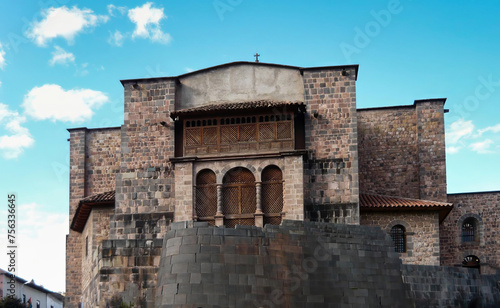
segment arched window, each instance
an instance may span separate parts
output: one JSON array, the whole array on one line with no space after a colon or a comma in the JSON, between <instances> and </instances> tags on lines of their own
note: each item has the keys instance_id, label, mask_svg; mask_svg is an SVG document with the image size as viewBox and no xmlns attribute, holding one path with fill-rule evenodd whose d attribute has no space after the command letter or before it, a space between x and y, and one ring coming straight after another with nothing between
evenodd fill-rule
<instances>
[{"instance_id":1,"label":"arched window","mask_svg":"<svg viewBox=\"0 0 500 308\"><path fill-rule=\"evenodd\" d=\"M390 234L392 239L393 239L395 246L395 251L399 253L403 253L406 252L406 231L403 225L396 225L391 228Z\"/></svg>"},{"instance_id":2,"label":"arched window","mask_svg":"<svg viewBox=\"0 0 500 308\"><path fill-rule=\"evenodd\" d=\"M480 269L480 260L477 256L473 255L469 255L464 258L462 262L463 267L476 268Z\"/></svg>"},{"instance_id":3,"label":"arched window","mask_svg":"<svg viewBox=\"0 0 500 308\"><path fill-rule=\"evenodd\" d=\"M476 241L477 232L476 229L477 224L475 219L472 217L468 217L470 218L465 219L462 225L462 242L472 242Z\"/></svg>"},{"instance_id":4,"label":"arched window","mask_svg":"<svg viewBox=\"0 0 500 308\"><path fill-rule=\"evenodd\" d=\"M224 226L233 228L236 225L255 225L255 219L254 214L256 210L256 199L255 178L251 171L245 168L240 167L236 167L227 172L223 179L223 195L222 199L224 219Z\"/></svg>"},{"instance_id":5,"label":"arched window","mask_svg":"<svg viewBox=\"0 0 500 308\"><path fill-rule=\"evenodd\" d=\"M206 169L199 172L196 178L196 213L198 220L203 221L208 221L210 225L214 225L215 221L214 217L216 213L217 209L217 198L216 175L212 170Z\"/></svg>"},{"instance_id":6,"label":"arched window","mask_svg":"<svg viewBox=\"0 0 500 308\"><path fill-rule=\"evenodd\" d=\"M276 166L268 166L263 170L262 175L262 210L264 214L264 224L272 224L277 225L281 224L281 213L283 209L283 189L282 172L280 168Z\"/></svg>"}]
</instances>

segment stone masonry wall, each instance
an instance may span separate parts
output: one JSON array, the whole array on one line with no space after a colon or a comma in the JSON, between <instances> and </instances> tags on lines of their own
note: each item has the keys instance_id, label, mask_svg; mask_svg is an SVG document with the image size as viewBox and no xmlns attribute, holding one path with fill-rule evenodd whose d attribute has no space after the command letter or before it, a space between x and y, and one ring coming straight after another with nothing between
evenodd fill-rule
<instances>
[{"instance_id":1,"label":"stone masonry wall","mask_svg":"<svg viewBox=\"0 0 500 308\"><path fill-rule=\"evenodd\" d=\"M416 114L412 105L398 108L364 109L358 110L357 116L358 120L359 160L360 192L367 193L419 199L419 181L417 131Z\"/></svg>"},{"instance_id":2,"label":"stone masonry wall","mask_svg":"<svg viewBox=\"0 0 500 308\"><path fill-rule=\"evenodd\" d=\"M113 190L115 185L115 176L118 171L119 161L120 129L118 128L93 129L81 128L69 129L70 135L70 190L69 219L71 223L80 200L89 196L108 191ZM82 267L82 253L84 248L83 243L85 240L81 233L69 230L66 249L66 301L69 307L76 307L80 299L83 286Z\"/></svg>"},{"instance_id":3,"label":"stone masonry wall","mask_svg":"<svg viewBox=\"0 0 500 308\"><path fill-rule=\"evenodd\" d=\"M445 140L444 113L444 106L446 99L430 99L428 100L419 100L415 101L417 117L418 139L419 169L420 199L447 202L446 165Z\"/></svg>"},{"instance_id":4,"label":"stone masonry wall","mask_svg":"<svg viewBox=\"0 0 500 308\"><path fill-rule=\"evenodd\" d=\"M431 265L440 265L439 219L439 211L399 211L397 212L362 212L360 222L361 225L378 226L388 234L390 233L390 229L395 225L400 224L404 226L406 230L407 252L399 254L403 263L408 264Z\"/></svg>"},{"instance_id":5,"label":"stone masonry wall","mask_svg":"<svg viewBox=\"0 0 500 308\"><path fill-rule=\"evenodd\" d=\"M82 260L83 258L82 267L82 284L83 302L85 307L93 307L97 301L99 291L95 282L95 278L98 273L98 257L101 247L103 241L108 239L109 235L110 217L114 211L114 207L106 206L94 206L82 234ZM88 256L85 255L85 240L88 235Z\"/></svg>"},{"instance_id":6,"label":"stone masonry wall","mask_svg":"<svg viewBox=\"0 0 500 308\"><path fill-rule=\"evenodd\" d=\"M343 73L343 68L330 68L304 69L303 75L307 112L305 120L306 140L306 146L309 156L304 164L305 202L306 210L309 214L328 209L326 215L330 217L335 217L336 213L341 213L336 208L344 207L342 214L345 218L345 223L359 224L359 216L358 207L359 199L357 122L356 113L356 90L355 86L356 70L352 67L347 67ZM318 221L324 217L316 217Z\"/></svg>"},{"instance_id":7,"label":"stone masonry wall","mask_svg":"<svg viewBox=\"0 0 500 308\"><path fill-rule=\"evenodd\" d=\"M446 178L444 124L444 105L445 99L431 99L427 100L416 100L413 106L404 106L385 108L358 109L358 114L360 191L366 193L385 195L446 202Z\"/></svg>"},{"instance_id":8,"label":"stone masonry wall","mask_svg":"<svg viewBox=\"0 0 500 308\"><path fill-rule=\"evenodd\" d=\"M85 129L77 129L75 130L70 130L70 171L69 218L70 224L80 200L85 197ZM80 300L82 287L82 275L81 234L70 229L66 239L66 287L65 306L69 308L76 308Z\"/></svg>"},{"instance_id":9,"label":"stone masonry wall","mask_svg":"<svg viewBox=\"0 0 500 308\"><path fill-rule=\"evenodd\" d=\"M500 215L499 211L500 203L500 192L495 192L452 194L448 195L448 202L454 203L454 208L446 218L441 225L441 259L443 265L460 265L465 257L471 255L477 256L481 261L481 273L494 273L500 270L500 243L499 239L500 233ZM475 218L478 223L476 231L478 235L476 241L470 242L462 242L461 231L463 221L469 217Z\"/></svg>"},{"instance_id":10,"label":"stone masonry wall","mask_svg":"<svg viewBox=\"0 0 500 308\"><path fill-rule=\"evenodd\" d=\"M120 167L121 173L117 176L116 185L116 214L151 213L160 213L173 212L174 204L174 187L173 170L169 158L174 156L174 126L169 113L174 110L175 102L175 79L164 79L143 80L139 82L124 82L125 100L125 118L121 138L121 163ZM116 232L112 228L111 235L118 239Z\"/></svg>"},{"instance_id":11,"label":"stone masonry wall","mask_svg":"<svg viewBox=\"0 0 500 308\"><path fill-rule=\"evenodd\" d=\"M264 229L251 226L241 226L235 229L207 227L207 223L174 223L164 239L156 295L155 307L343 307L412 307L408 289L402 282L400 268L401 262L390 246L390 238L378 228L364 226L318 223L285 220L281 226L267 225Z\"/></svg>"},{"instance_id":12,"label":"stone masonry wall","mask_svg":"<svg viewBox=\"0 0 500 308\"><path fill-rule=\"evenodd\" d=\"M121 138L120 128L109 128L107 129L97 129L87 130L86 137L86 176L87 196L90 196L115 189L115 175L119 172L120 160L120 136Z\"/></svg>"},{"instance_id":13,"label":"stone masonry wall","mask_svg":"<svg viewBox=\"0 0 500 308\"><path fill-rule=\"evenodd\" d=\"M412 296L415 302L417 308L449 307L464 308L476 307L489 308L500 307L500 275L480 275L477 269L472 269L456 267L434 266L424 266L403 264L402 269L403 280L411 289Z\"/></svg>"}]
</instances>

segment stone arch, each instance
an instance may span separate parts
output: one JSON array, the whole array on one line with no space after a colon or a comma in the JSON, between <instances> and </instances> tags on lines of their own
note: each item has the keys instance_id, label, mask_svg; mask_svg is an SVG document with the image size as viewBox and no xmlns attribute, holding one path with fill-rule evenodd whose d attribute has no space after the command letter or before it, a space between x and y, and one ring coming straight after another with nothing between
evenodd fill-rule
<instances>
[{"instance_id":1,"label":"stone arch","mask_svg":"<svg viewBox=\"0 0 500 308\"><path fill-rule=\"evenodd\" d=\"M256 185L254 173L247 168L243 167L234 167L225 172L222 182L222 212L224 215L224 225L227 227L233 227L237 225L255 225L256 199Z\"/></svg>"},{"instance_id":2,"label":"stone arch","mask_svg":"<svg viewBox=\"0 0 500 308\"><path fill-rule=\"evenodd\" d=\"M467 245L468 244L475 245L479 244L480 246L484 246L484 224L482 219L479 215L472 213L466 213L460 217L457 221L457 225L456 226L458 231L457 234L456 241L459 245L463 244ZM474 232L476 233L475 237L473 241L463 241L463 235L462 230L465 222L473 220L475 229Z\"/></svg>"}]
</instances>

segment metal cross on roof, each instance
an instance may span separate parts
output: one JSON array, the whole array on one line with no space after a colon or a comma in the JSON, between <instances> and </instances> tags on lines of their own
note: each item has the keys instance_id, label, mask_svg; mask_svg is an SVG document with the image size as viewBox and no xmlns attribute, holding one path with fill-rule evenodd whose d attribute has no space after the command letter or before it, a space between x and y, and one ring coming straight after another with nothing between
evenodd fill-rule
<instances>
[{"instance_id":1,"label":"metal cross on roof","mask_svg":"<svg viewBox=\"0 0 500 308\"><path fill-rule=\"evenodd\" d=\"M259 62L258 57L261 55L257 53L253 56L256 58L255 62Z\"/></svg>"}]
</instances>

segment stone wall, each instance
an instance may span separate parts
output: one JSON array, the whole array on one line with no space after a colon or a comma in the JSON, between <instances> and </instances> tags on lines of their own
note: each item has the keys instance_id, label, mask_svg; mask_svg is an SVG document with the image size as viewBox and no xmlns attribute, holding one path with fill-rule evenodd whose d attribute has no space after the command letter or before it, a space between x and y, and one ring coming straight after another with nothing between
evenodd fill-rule
<instances>
[{"instance_id":1,"label":"stone wall","mask_svg":"<svg viewBox=\"0 0 500 308\"><path fill-rule=\"evenodd\" d=\"M413 106L406 106L402 107L366 109L359 109L357 115L358 120L360 191L366 193L403 197L419 199L418 147L417 140L416 114Z\"/></svg>"},{"instance_id":2,"label":"stone wall","mask_svg":"<svg viewBox=\"0 0 500 308\"><path fill-rule=\"evenodd\" d=\"M433 265L440 265L439 219L439 211L426 211L422 210L406 211L399 210L396 212L362 212L360 220L360 225L378 226L388 234L394 225L403 225L406 230L407 251L404 253L400 253L400 257L403 263L408 264Z\"/></svg>"},{"instance_id":3,"label":"stone wall","mask_svg":"<svg viewBox=\"0 0 500 308\"><path fill-rule=\"evenodd\" d=\"M97 286L94 281L94 277L98 274L98 257L101 247L103 241L108 239L109 235L110 221L110 217L114 211L114 207L106 206L93 206L92 210L82 234L82 284L83 302L85 307L92 307L97 301L98 290L96 288ZM86 255L86 238L88 238L88 252Z\"/></svg>"},{"instance_id":4,"label":"stone wall","mask_svg":"<svg viewBox=\"0 0 500 308\"><path fill-rule=\"evenodd\" d=\"M243 226L235 229L207 227L207 223L174 223L164 239L156 295L156 307L344 307L412 307L409 290L402 282L400 271L401 262L390 246L390 238L376 227L291 221L285 220L281 226L267 225L264 229L248 226Z\"/></svg>"},{"instance_id":5,"label":"stone wall","mask_svg":"<svg viewBox=\"0 0 500 308\"><path fill-rule=\"evenodd\" d=\"M110 128L106 129L87 129L86 138L86 184L87 190L86 195L90 196L108 191L113 190L115 186L115 175L119 172L120 162L120 136L121 138L120 128Z\"/></svg>"},{"instance_id":6,"label":"stone wall","mask_svg":"<svg viewBox=\"0 0 500 308\"><path fill-rule=\"evenodd\" d=\"M173 212L174 206L174 171L169 159L174 156L174 127L173 122L170 118L170 112L174 110L175 102L175 78L163 78L134 81L124 81L125 118L121 136L121 155L120 172L116 179L116 205L115 214L120 215L128 215L138 213L162 213ZM116 226L111 228L111 239L127 239L126 229L116 230Z\"/></svg>"},{"instance_id":7,"label":"stone wall","mask_svg":"<svg viewBox=\"0 0 500 308\"><path fill-rule=\"evenodd\" d=\"M402 274L404 282L410 287L413 298L417 307L427 308L434 307L447 307L468 308L472 307L491 308L500 307L500 275L480 275L477 269L472 269L456 267L433 266L409 265L407 264L402 266Z\"/></svg>"},{"instance_id":8,"label":"stone wall","mask_svg":"<svg viewBox=\"0 0 500 308\"><path fill-rule=\"evenodd\" d=\"M441 225L441 259L443 265L461 265L463 260L466 256L473 255L477 256L481 260L481 273L496 273L500 268L500 241L498 240L500 232L500 224L498 223L500 219L499 209L500 203L500 192L471 193L453 194L448 195L448 202L454 203L454 208L446 218ZM477 236L475 241L468 242L463 242L461 236L462 224L465 219L471 217L477 222L476 229Z\"/></svg>"},{"instance_id":9,"label":"stone wall","mask_svg":"<svg viewBox=\"0 0 500 308\"><path fill-rule=\"evenodd\" d=\"M69 129L70 135L70 188L69 215L70 225L80 200L86 197L114 189L116 172L118 172L118 168L120 160L119 154L120 138L120 128L109 128L97 129L78 128L74 129ZM70 229L66 243L66 301L69 307L76 307L82 294L82 252L84 248L82 244L85 239L81 234Z\"/></svg>"},{"instance_id":10,"label":"stone wall","mask_svg":"<svg viewBox=\"0 0 500 308\"><path fill-rule=\"evenodd\" d=\"M345 223L359 224L359 218L358 141L356 110L356 81L357 67L350 66L346 67L303 69L303 75L307 112L305 120L306 142L306 147L309 156L304 164L305 201L307 218L326 221L335 221L336 215L341 215ZM325 217L310 217L323 210Z\"/></svg>"},{"instance_id":11,"label":"stone wall","mask_svg":"<svg viewBox=\"0 0 500 308\"><path fill-rule=\"evenodd\" d=\"M444 105L445 99L430 99L428 100L417 100L414 105L382 108L359 109L357 113L358 122L360 189L361 193L367 193L446 202L446 178L444 132Z\"/></svg>"}]
</instances>

